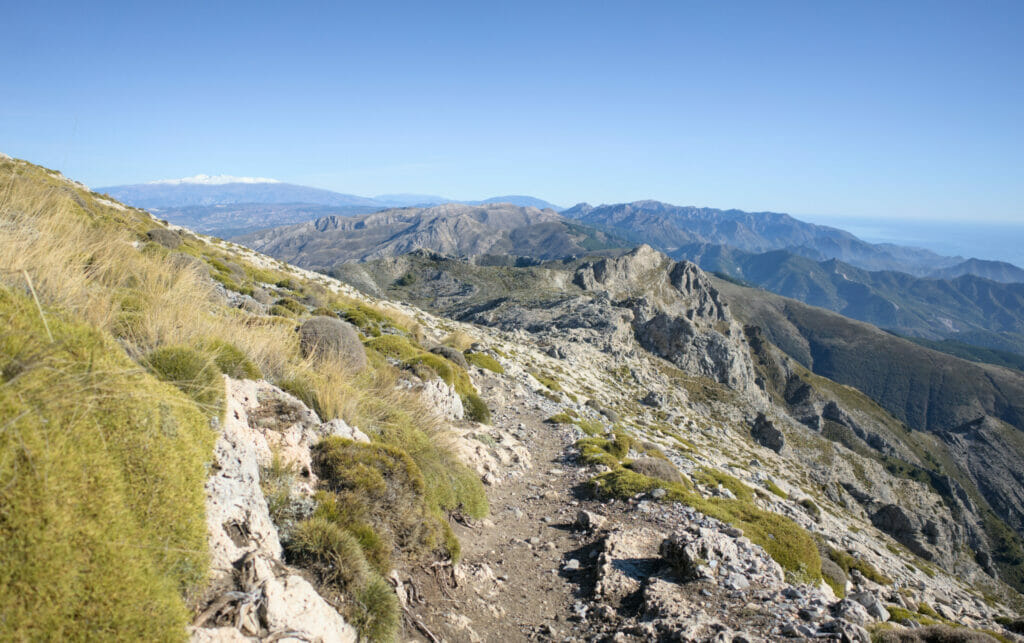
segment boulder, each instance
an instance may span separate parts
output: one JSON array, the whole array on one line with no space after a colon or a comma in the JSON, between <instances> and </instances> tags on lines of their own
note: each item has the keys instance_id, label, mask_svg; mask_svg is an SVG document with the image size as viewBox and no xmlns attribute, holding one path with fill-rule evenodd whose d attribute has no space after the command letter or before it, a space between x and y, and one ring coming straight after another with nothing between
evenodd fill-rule
<instances>
[{"instance_id":1,"label":"boulder","mask_svg":"<svg viewBox=\"0 0 1024 643\"><path fill-rule=\"evenodd\" d=\"M263 599L260 609L260 615L268 630L273 633L287 633L291 638L300 633L305 640L314 640L326 643L354 643L357 639L357 635L353 627L346 622L337 611L324 600L306 580L297 575L290 575L269 580L263 585Z\"/></svg>"},{"instance_id":2,"label":"boulder","mask_svg":"<svg viewBox=\"0 0 1024 643\"><path fill-rule=\"evenodd\" d=\"M841 619L837 619L824 624L820 629L821 632L835 635L841 643L871 643L871 635L860 625Z\"/></svg>"},{"instance_id":3,"label":"boulder","mask_svg":"<svg viewBox=\"0 0 1024 643\"><path fill-rule=\"evenodd\" d=\"M336 436L359 442L370 443L370 438L363 432L357 428L350 426L338 417L322 424L319 429L319 433L325 437L332 436Z\"/></svg>"},{"instance_id":4,"label":"boulder","mask_svg":"<svg viewBox=\"0 0 1024 643\"><path fill-rule=\"evenodd\" d=\"M367 364L365 349L354 326L337 318L324 316L316 316L303 323L299 330L300 336L300 346L304 357L336 357L343 363L355 370L362 370Z\"/></svg>"},{"instance_id":5,"label":"boulder","mask_svg":"<svg viewBox=\"0 0 1024 643\"><path fill-rule=\"evenodd\" d=\"M782 432L775 427L773 422L767 419L764 413L758 413L751 430L751 435L759 444L776 452L780 453L784 447L785 441Z\"/></svg>"},{"instance_id":6,"label":"boulder","mask_svg":"<svg viewBox=\"0 0 1024 643\"><path fill-rule=\"evenodd\" d=\"M884 622L889 620L890 615L884 604L874 593L867 591L859 591L849 595L848 598L860 604L866 609L869 616L878 621Z\"/></svg>"},{"instance_id":7,"label":"boulder","mask_svg":"<svg viewBox=\"0 0 1024 643\"><path fill-rule=\"evenodd\" d=\"M577 514L576 521L576 525L580 528L587 531L597 531L605 524L606 520L604 516L588 510L580 510Z\"/></svg>"},{"instance_id":8,"label":"boulder","mask_svg":"<svg viewBox=\"0 0 1024 643\"><path fill-rule=\"evenodd\" d=\"M830 607L830 612L834 618L861 626L867 625L875 620L863 605L851 599L847 598L839 601Z\"/></svg>"}]
</instances>

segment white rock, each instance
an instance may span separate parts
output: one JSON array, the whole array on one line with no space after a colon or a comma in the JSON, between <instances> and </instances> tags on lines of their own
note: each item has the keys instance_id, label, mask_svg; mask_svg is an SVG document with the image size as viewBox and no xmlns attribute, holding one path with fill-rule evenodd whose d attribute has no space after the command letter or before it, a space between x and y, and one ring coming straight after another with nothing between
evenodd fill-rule
<instances>
[{"instance_id":1,"label":"white rock","mask_svg":"<svg viewBox=\"0 0 1024 643\"><path fill-rule=\"evenodd\" d=\"M270 580L264 586L264 602L260 612L271 632L279 631L300 632L312 640L320 640L326 643L354 643L358 640L355 630L314 589L307 581L295 574Z\"/></svg>"}]
</instances>

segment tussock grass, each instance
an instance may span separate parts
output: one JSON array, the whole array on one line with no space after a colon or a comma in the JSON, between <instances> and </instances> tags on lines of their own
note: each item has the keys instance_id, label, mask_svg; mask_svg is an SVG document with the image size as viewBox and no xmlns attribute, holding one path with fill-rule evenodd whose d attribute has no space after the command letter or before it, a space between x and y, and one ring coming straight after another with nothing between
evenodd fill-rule
<instances>
[{"instance_id":1,"label":"tussock grass","mask_svg":"<svg viewBox=\"0 0 1024 643\"><path fill-rule=\"evenodd\" d=\"M376 448L393 449L422 479L421 495L439 549L457 557L459 547L444 514L486 515L487 501L479 478L456 459L445 425L414 394L396 389L398 373L379 353L369 351L370 367L354 375L334 359L302 360L296 327L310 308L323 308L356 324L367 337L418 336L416 321L389 307L371 305L332 293L319 284L253 264L190 235L169 232L140 210L114 207L28 163L0 159L0 293L16 302L30 277L55 333L88 336L78 343L51 345L31 323L0 336L2 358L0 446L0 479L20 478L0 507L0 594L7 618L0 626L0 638L72 638L84 631L146 640L181 639L187 614L185 599L204 583L206 547L202 489L213 440L208 414L222 407L223 390L213 393L221 372L244 378L264 377L295 393L324 419L339 417L372 435ZM372 569L366 579L347 590L369 632L392 632L386 602L373 575L387 571L392 548L372 521L348 519L342 526ZM220 286L276 303L270 316L228 307L217 291ZM279 510L286 511L289 474L286 463L277 463L278 487L269 494ZM149 240L154 229L179 236L182 243L172 250ZM477 394L464 370L447 373L465 397ZM200 401L147 374L143 364ZM18 304L16 318L31 319L32 309ZM348 498L355 507L369 498L352 491ZM80 321L71 333L59 318ZM36 376L38 361L54 372ZM31 396L12 382L32 383ZM30 473L47 476L29 487ZM423 366L442 370L451 362ZM394 553L408 555L399 541Z\"/></svg>"},{"instance_id":2,"label":"tussock grass","mask_svg":"<svg viewBox=\"0 0 1024 643\"><path fill-rule=\"evenodd\" d=\"M188 617L181 595L197 590L205 577L207 553L203 484L214 437L207 414L176 388L156 380L130 360L119 346L86 325L72 322L46 309L52 342L31 299L0 285L0 401L0 601L5 616L0 621L0 640L77 639L86 633L98 639L181 640Z\"/></svg>"}]
</instances>

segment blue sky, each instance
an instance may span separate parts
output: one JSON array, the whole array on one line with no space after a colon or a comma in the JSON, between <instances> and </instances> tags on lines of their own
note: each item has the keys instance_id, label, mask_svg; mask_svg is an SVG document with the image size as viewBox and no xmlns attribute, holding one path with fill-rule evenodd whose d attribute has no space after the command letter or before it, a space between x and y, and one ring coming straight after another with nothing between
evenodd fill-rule
<instances>
[{"instance_id":1,"label":"blue sky","mask_svg":"<svg viewBox=\"0 0 1024 643\"><path fill-rule=\"evenodd\" d=\"M819 220L823 216L1024 221L1024 2L590 2L352 3L5 3L0 32L0 151L56 168L95 187L206 173L267 177L365 195L393 192L430 193L468 199L509 193L530 194L564 205L654 198L681 204L783 211Z\"/></svg>"}]
</instances>

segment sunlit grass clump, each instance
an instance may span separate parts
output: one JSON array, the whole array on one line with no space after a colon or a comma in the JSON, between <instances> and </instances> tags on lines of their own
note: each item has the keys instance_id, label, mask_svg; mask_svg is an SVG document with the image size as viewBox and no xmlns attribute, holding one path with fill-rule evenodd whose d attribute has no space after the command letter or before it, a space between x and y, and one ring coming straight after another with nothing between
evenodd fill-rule
<instances>
[{"instance_id":1,"label":"sunlit grass clump","mask_svg":"<svg viewBox=\"0 0 1024 643\"><path fill-rule=\"evenodd\" d=\"M97 639L180 640L189 616L182 598L205 579L207 555L203 486L214 438L209 416L175 387L159 381L130 360L119 346L85 324L69 322L60 315L47 314L48 330L32 300L5 287L0 291L0 404L0 546L0 640L81 638L86 634Z\"/></svg>"}]
</instances>

